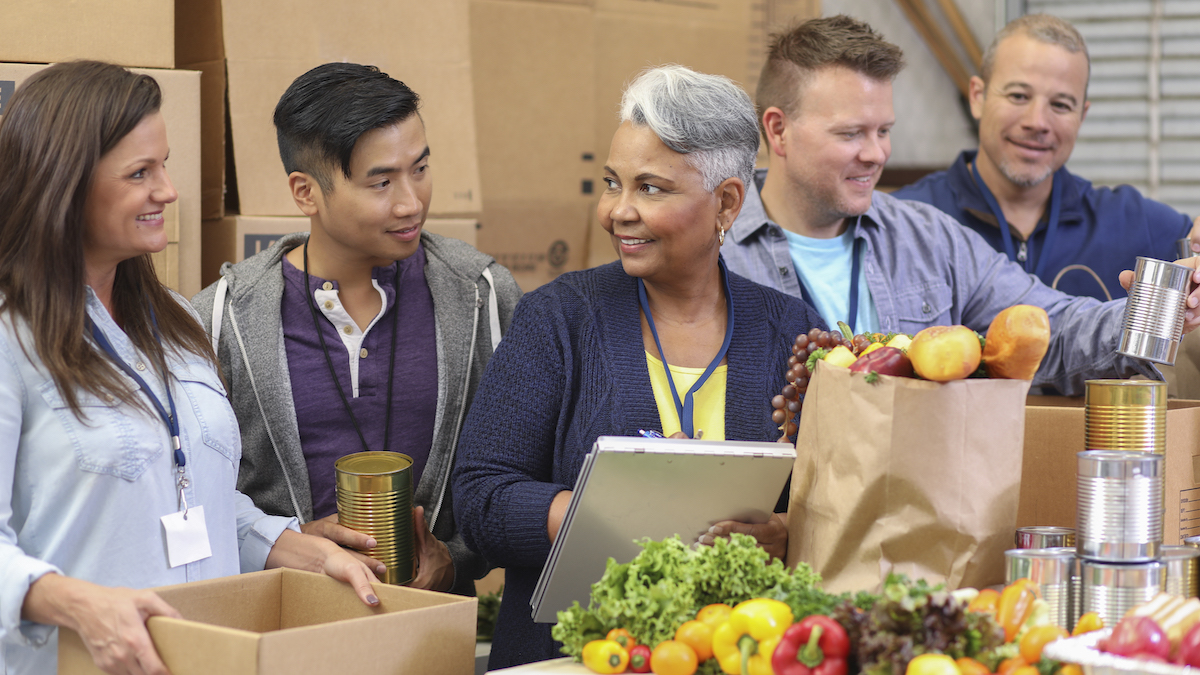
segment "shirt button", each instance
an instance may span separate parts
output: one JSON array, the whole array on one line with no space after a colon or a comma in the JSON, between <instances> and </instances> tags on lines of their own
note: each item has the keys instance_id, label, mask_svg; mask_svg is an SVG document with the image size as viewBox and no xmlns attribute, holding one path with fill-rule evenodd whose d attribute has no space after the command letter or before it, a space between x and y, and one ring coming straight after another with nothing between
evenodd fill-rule
<instances>
[{"instance_id":1,"label":"shirt button","mask_svg":"<svg viewBox=\"0 0 1200 675\"><path fill-rule=\"evenodd\" d=\"M135 368L139 371L145 371L146 367L144 363L142 362L138 362L135 364Z\"/></svg>"},{"instance_id":2,"label":"shirt button","mask_svg":"<svg viewBox=\"0 0 1200 675\"><path fill-rule=\"evenodd\" d=\"M324 309L329 310L333 309L334 305L331 300L326 300L323 305Z\"/></svg>"},{"instance_id":3,"label":"shirt button","mask_svg":"<svg viewBox=\"0 0 1200 675\"><path fill-rule=\"evenodd\" d=\"M786 277L788 274L788 270L786 266L782 266L778 268L781 275Z\"/></svg>"},{"instance_id":4,"label":"shirt button","mask_svg":"<svg viewBox=\"0 0 1200 675\"><path fill-rule=\"evenodd\" d=\"M923 303L922 308L923 313L928 314L930 314L932 310L931 309L930 305L926 302L927 303Z\"/></svg>"},{"instance_id":5,"label":"shirt button","mask_svg":"<svg viewBox=\"0 0 1200 675\"><path fill-rule=\"evenodd\" d=\"M322 285L322 289L327 291L333 289L333 286L331 282L326 281Z\"/></svg>"},{"instance_id":6,"label":"shirt button","mask_svg":"<svg viewBox=\"0 0 1200 675\"><path fill-rule=\"evenodd\" d=\"M368 354L368 350L366 348L362 348L360 351L360 358L364 358L363 359L367 358Z\"/></svg>"},{"instance_id":7,"label":"shirt button","mask_svg":"<svg viewBox=\"0 0 1200 675\"><path fill-rule=\"evenodd\" d=\"M347 326L344 326L343 331L345 334L349 335L353 332L353 328L349 325L345 325Z\"/></svg>"}]
</instances>

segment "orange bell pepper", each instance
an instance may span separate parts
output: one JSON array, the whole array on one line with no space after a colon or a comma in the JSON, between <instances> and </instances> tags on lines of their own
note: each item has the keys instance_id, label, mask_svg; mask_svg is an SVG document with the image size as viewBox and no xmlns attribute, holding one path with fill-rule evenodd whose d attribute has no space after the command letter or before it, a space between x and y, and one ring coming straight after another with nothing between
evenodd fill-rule
<instances>
[{"instance_id":1,"label":"orange bell pepper","mask_svg":"<svg viewBox=\"0 0 1200 675\"><path fill-rule=\"evenodd\" d=\"M1005 640L1010 643L1016 636L1032 610L1034 602L1037 598L1037 587L1030 579L1018 579L1011 584L1002 591L997 605L996 620L1005 632Z\"/></svg>"}]
</instances>

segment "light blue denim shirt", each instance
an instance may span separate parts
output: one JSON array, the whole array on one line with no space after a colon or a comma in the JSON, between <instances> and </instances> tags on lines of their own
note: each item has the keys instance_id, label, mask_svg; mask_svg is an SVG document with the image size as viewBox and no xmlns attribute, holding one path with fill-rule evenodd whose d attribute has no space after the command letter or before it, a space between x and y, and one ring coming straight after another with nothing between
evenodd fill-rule
<instances>
[{"instance_id":1,"label":"light blue denim shirt","mask_svg":"<svg viewBox=\"0 0 1200 675\"><path fill-rule=\"evenodd\" d=\"M167 427L159 416L80 392L78 397L89 421L83 422L72 413L33 350L33 338L25 323L0 314L0 673L55 673L57 631L21 619L22 604L31 584L49 571L107 586L146 588L262 570L272 545L285 528L297 529L293 518L267 516L235 488L241 453L240 432L215 368L195 355L169 356L168 364L186 461L186 499L190 508L203 504L212 556L174 569L168 566L161 516L178 511L179 494ZM165 403L165 390L149 359L137 351L89 288L86 311L125 361L136 368L153 391Z\"/></svg>"},{"instance_id":2,"label":"light blue denim shirt","mask_svg":"<svg viewBox=\"0 0 1200 675\"><path fill-rule=\"evenodd\" d=\"M938 209L924 203L898 200L876 191L870 208L861 218L855 236L864 240L864 266L869 288L876 305L881 330L913 334L929 326L962 324L984 334L998 312L1017 303L1038 306L1047 310L1051 325L1051 344L1032 385L1053 387L1065 395L1083 395L1085 380L1142 374L1158 380L1162 377L1149 363L1116 354L1124 311L1125 299L1104 303L1092 298L1069 296L1048 287L986 243L976 232L969 230ZM760 169L721 251L729 269L759 283L801 297L784 230L767 216L759 193L767 171Z\"/></svg>"}]
</instances>

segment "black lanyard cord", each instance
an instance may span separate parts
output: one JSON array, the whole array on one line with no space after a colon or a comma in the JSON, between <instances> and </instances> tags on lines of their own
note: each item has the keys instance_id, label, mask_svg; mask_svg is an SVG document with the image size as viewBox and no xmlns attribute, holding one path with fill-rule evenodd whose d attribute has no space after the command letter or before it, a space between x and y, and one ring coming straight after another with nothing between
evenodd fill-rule
<instances>
[{"instance_id":1,"label":"black lanyard cord","mask_svg":"<svg viewBox=\"0 0 1200 675\"><path fill-rule=\"evenodd\" d=\"M309 307L313 321L331 376L348 415L360 440L364 452L370 450L360 426L349 404L348 399L339 381L317 314L316 301L312 294L311 283L308 268L307 240L303 246L306 303ZM393 311L392 330L385 418L385 430L382 450L387 451L389 446L392 411L392 400L394 379L399 307L399 265L394 269L394 289L395 295Z\"/></svg>"}]
</instances>

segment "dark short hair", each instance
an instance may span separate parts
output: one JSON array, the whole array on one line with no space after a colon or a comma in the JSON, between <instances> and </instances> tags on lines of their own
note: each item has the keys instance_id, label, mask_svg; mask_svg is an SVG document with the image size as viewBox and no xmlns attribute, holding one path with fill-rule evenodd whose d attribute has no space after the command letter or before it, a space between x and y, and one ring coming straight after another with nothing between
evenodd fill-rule
<instances>
[{"instance_id":1,"label":"dark short hair","mask_svg":"<svg viewBox=\"0 0 1200 675\"><path fill-rule=\"evenodd\" d=\"M904 67L903 53L899 47L886 41L866 23L845 15L807 20L783 33L773 35L756 91L756 105L760 125L763 112L770 107L776 107L793 116L800 102L800 88L815 71L830 66L842 66L880 81L891 81Z\"/></svg>"},{"instance_id":2,"label":"dark short hair","mask_svg":"<svg viewBox=\"0 0 1200 675\"><path fill-rule=\"evenodd\" d=\"M419 96L402 82L391 77L374 66L346 63L328 63L312 69L295 79L282 96L275 109L274 118L281 159L287 173L302 172L314 177L322 189L328 192L333 189L332 170L338 166L346 179L351 177L350 163L353 150L361 136L371 130L399 123L418 113Z\"/></svg>"}]
</instances>

